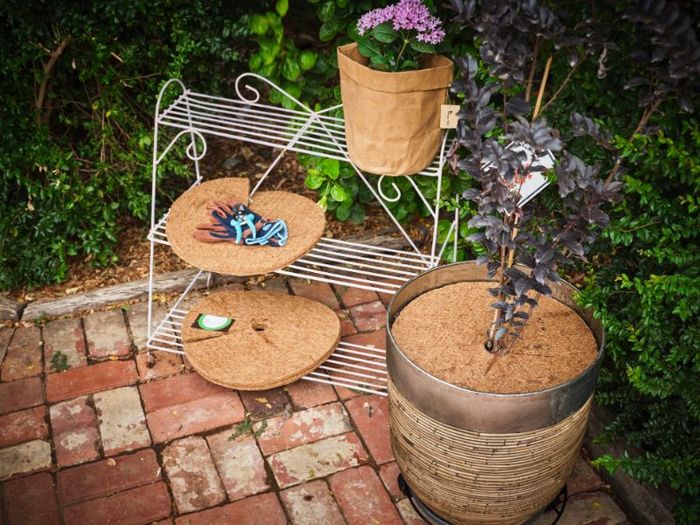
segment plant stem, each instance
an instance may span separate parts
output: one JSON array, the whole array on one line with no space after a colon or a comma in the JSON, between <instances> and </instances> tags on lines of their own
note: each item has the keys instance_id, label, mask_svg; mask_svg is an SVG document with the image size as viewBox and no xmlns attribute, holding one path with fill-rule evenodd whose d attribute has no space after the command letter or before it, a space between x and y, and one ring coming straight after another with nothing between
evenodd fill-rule
<instances>
[{"instance_id":1,"label":"plant stem","mask_svg":"<svg viewBox=\"0 0 700 525\"><path fill-rule=\"evenodd\" d=\"M408 39L404 38L404 42L400 51L397 57L396 66L397 69L394 71L398 71L400 63L400 60L404 52L409 41Z\"/></svg>"},{"instance_id":2,"label":"plant stem","mask_svg":"<svg viewBox=\"0 0 700 525\"><path fill-rule=\"evenodd\" d=\"M540 113L542 113L550 106L563 90L568 83L571 79L574 73L579 66L583 60L583 57L580 57L578 62L570 69L566 76L564 80L549 100L541 107Z\"/></svg>"},{"instance_id":3,"label":"plant stem","mask_svg":"<svg viewBox=\"0 0 700 525\"><path fill-rule=\"evenodd\" d=\"M488 336L487 346L490 352L497 354L501 353L495 337L497 329L501 323L500 322L503 312L496 308ZM500 254L499 281L499 287L503 286L505 282L505 272L507 256L505 246L501 246ZM516 221L510 217L506 217L506 224L510 224L511 220L514 222ZM500 292L496 300L502 300L504 295Z\"/></svg>"},{"instance_id":4,"label":"plant stem","mask_svg":"<svg viewBox=\"0 0 700 525\"><path fill-rule=\"evenodd\" d=\"M536 71L538 55L541 41L539 36L537 35L534 48L532 61L529 74L526 88L525 99L526 102L529 102L532 90L532 87L534 82L534 78Z\"/></svg>"},{"instance_id":5,"label":"plant stem","mask_svg":"<svg viewBox=\"0 0 700 525\"><path fill-rule=\"evenodd\" d=\"M43 66L43 76L35 102L35 122L38 127L40 125L46 121L42 112L47 90L49 78L52 70L61 55L70 42L71 36L69 35L62 40L58 47L51 52L49 59Z\"/></svg>"},{"instance_id":6,"label":"plant stem","mask_svg":"<svg viewBox=\"0 0 700 525\"><path fill-rule=\"evenodd\" d=\"M646 108L637 126L630 136L628 140L632 140L634 136L642 131L658 108L663 101L663 98L656 98L649 107ZM622 165L622 160L619 156L605 181L606 186L612 181Z\"/></svg>"}]
</instances>

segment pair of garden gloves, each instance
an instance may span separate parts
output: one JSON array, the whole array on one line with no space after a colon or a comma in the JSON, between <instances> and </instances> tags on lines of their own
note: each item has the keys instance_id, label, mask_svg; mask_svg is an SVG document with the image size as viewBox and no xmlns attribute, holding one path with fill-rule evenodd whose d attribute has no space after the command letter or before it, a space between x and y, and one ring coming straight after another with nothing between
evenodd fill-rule
<instances>
[{"instance_id":1,"label":"pair of garden gloves","mask_svg":"<svg viewBox=\"0 0 700 525\"><path fill-rule=\"evenodd\" d=\"M198 225L193 234L196 239L205 242L219 242L226 241L238 244L280 247L286 244L288 236L286 223L281 219L271 221L263 218L243 204L234 201L226 202L215 201L208 208L210 215L210 223Z\"/></svg>"}]
</instances>

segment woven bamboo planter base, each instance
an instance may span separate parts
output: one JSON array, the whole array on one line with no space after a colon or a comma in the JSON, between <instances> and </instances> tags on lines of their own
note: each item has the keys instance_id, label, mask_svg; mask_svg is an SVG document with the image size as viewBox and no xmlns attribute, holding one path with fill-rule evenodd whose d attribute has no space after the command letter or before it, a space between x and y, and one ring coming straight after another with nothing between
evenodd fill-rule
<instances>
[{"instance_id":1,"label":"woven bamboo planter base","mask_svg":"<svg viewBox=\"0 0 700 525\"><path fill-rule=\"evenodd\" d=\"M545 506L557 495L572 471L586 427L592 396L577 412L549 427L520 433L496 434L470 431L447 425L430 417L419 410L398 391L390 380L389 391L391 442L394 455L402 473L415 495L441 517L457 525L517 525L526 521Z\"/></svg>"}]
</instances>

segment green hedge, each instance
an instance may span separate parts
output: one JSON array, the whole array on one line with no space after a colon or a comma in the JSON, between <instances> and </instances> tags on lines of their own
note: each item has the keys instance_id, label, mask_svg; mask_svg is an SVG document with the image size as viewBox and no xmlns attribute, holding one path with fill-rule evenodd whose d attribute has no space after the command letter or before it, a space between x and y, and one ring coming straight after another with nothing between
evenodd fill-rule
<instances>
[{"instance_id":1,"label":"green hedge","mask_svg":"<svg viewBox=\"0 0 700 525\"><path fill-rule=\"evenodd\" d=\"M180 77L208 91L220 91L226 79L241 62L241 49L248 44L247 12L259 3L195 0L187 1L165 0L113 0L106 2L78 2L67 0L29 2L9 0L0 5L0 74L3 78L0 99L0 290L62 281L67 275L69 257L77 255L102 266L116 261L115 248L120 227L130 216L144 222L150 210L150 196L152 115L160 85L169 77ZM164 164L161 174L168 173L165 189L180 190L187 171L181 161Z\"/></svg>"},{"instance_id":2,"label":"green hedge","mask_svg":"<svg viewBox=\"0 0 700 525\"><path fill-rule=\"evenodd\" d=\"M666 484L677 490L682 499L676 514L681 523L697 523L700 518L700 353L700 123L695 119L675 114L671 111L659 122L663 130L622 142L623 157L630 168L625 178L625 199L615 211L615 218L606 232L598 262L582 295L584 303L594 308L603 321L607 334L606 365L602 371L597 399L618 416L602 439L620 437L633 447L641 449L644 454L600 458L596 462L612 471L619 468L652 485Z\"/></svg>"}]
</instances>

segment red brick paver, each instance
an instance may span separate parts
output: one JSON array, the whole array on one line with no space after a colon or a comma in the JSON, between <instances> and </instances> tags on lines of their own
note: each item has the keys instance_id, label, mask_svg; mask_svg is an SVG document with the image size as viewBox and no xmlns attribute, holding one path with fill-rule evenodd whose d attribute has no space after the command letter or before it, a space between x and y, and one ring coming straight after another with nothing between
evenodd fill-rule
<instances>
[{"instance_id":1,"label":"red brick paver","mask_svg":"<svg viewBox=\"0 0 700 525\"><path fill-rule=\"evenodd\" d=\"M380 466L379 473L380 477L387 490L394 500L402 499L406 496L401 491L398 485L398 476L400 472L399 468L396 462L390 462Z\"/></svg>"},{"instance_id":2,"label":"red brick paver","mask_svg":"<svg viewBox=\"0 0 700 525\"><path fill-rule=\"evenodd\" d=\"M136 367L133 361L112 361L97 364L87 367L78 368L47 376L46 381L46 392L47 400L51 403L57 402L87 394L121 386L135 383L137 379Z\"/></svg>"},{"instance_id":3,"label":"red brick paver","mask_svg":"<svg viewBox=\"0 0 700 525\"><path fill-rule=\"evenodd\" d=\"M346 525L344 518L325 481L317 480L288 489L280 493L281 498L290 516L293 525Z\"/></svg>"},{"instance_id":4,"label":"red brick paver","mask_svg":"<svg viewBox=\"0 0 700 525\"><path fill-rule=\"evenodd\" d=\"M178 512L185 513L204 509L219 504L225 500L225 492L217 472L206 441L200 437L189 437L174 442L163 450L163 464L169 480Z\"/></svg>"},{"instance_id":5,"label":"red brick paver","mask_svg":"<svg viewBox=\"0 0 700 525\"><path fill-rule=\"evenodd\" d=\"M52 466L51 447L49 441L37 439L0 449L0 480L9 478L15 475L20 474L46 470Z\"/></svg>"},{"instance_id":6,"label":"red brick paver","mask_svg":"<svg viewBox=\"0 0 700 525\"><path fill-rule=\"evenodd\" d=\"M337 400L337 396L333 386L327 384L304 380L300 380L285 387L290 397L295 408L299 409L310 408Z\"/></svg>"},{"instance_id":7,"label":"red brick paver","mask_svg":"<svg viewBox=\"0 0 700 525\"><path fill-rule=\"evenodd\" d=\"M384 525L403 525L402 520L374 470L368 466L363 466L358 468L347 470L332 476L329 480L331 489L335 495L349 525L365 525L369 523L376 523Z\"/></svg>"},{"instance_id":8,"label":"red brick paver","mask_svg":"<svg viewBox=\"0 0 700 525\"><path fill-rule=\"evenodd\" d=\"M387 397L372 395L355 398L346 402L346 406L351 416L370 452L375 461L380 464L393 460L389 437L389 423Z\"/></svg>"},{"instance_id":9,"label":"red brick paver","mask_svg":"<svg viewBox=\"0 0 700 525\"><path fill-rule=\"evenodd\" d=\"M168 517L171 511L171 503L166 485L162 481L117 493L112 496L87 501L65 507L64 514L66 525L99 525L108 524L131 525L140 525Z\"/></svg>"},{"instance_id":10,"label":"red brick paver","mask_svg":"<svg viewBox=\"0 0 700 525\"><path fill-rule=\"evenodd\" d=\"M96 312L84 318L84 322L85 332L90 356L95 359L102 359L114 356L116 357L128 355L131 349L130 341L121 309L100 312Z\"/></svg>"},{"instance_id":11,"label":"red brick paver","mask_svg":"<svg viewBox=\"0 0 700 525\"><path fill-rule=\"evenodd\" d=\"M3 381L12 381L40 375L42 372L42 357L40 329L37 327L29 327L16 330L9 345L4 359L0 368L0 379Z\"/></svg>"},{"instance_id":12,"label":"red brick paver","mask_svg":"<svg viewBox=\"0 0 700 525\"><path fill-rule=\"evenodd\" d=\"M42 404L43 398L41 380L38 376L15 381L0 383L0 414L4 414Z\"/></svg>"},{"instance_id":13,"label":"red brick paver","mask_svg":"<svg viewBox=\"0 0 700 525\"><path fill-rule=\"evenodd\" d=\"M60 525L61 522L53 480L49 473L41 473L6 482L3 490L7 516L9 525Z\"/></svg>"},{"instance_id":14,"label":"red brick paver","mask_svg":"<svg viewBox=\"0 0 700 525\"><path fill-rule=\"evenodd\" d=\"M340 306L331 286L325 283L315 282L306 282L296 279L290 279L289 283L294 294L298 296L305 297L324 304L335 310L339 309Z\"/></svg>"},{"instance_id":15,"label":"red brick paver","mask_svg":"<svg viewBox=\"0 0 700 525\"><path fill-rule=\"evenodd\" d=\"M367 455L358 438L353 432L344 435L332 437L319 441L274 454L268 460L278 485L282 488L289 487L307 481L325 476L358 465L367 461Z\"/></svg>"},{"instance_id":16,"label":"red brick paver","mask_svg":"<svg viewBox=\"0 0 700 525\"><path fill-rule=\"evenodd\" d=\"M0 330L0 365L6 354L7 348L15 330L12 328L8 328L2 327Z\"/></svg>"},{"instance_id":17,"label":"red brick paver","mask_svg":"<svg viewBox=\"0 0 700 525\"><path fill-rule=\"evenodd\" d=\"M404 499L397 503L397 508L406 525L428 525L427 522L420 517L415 510L409 499ZM547 523L552 523L553 520L551 520Z\"/></svg>"},{"instance_id":18,"label":"red brick paver","mask_svg":"<svg viewBox=\"0 0 700 525\"><path fill-rule=\"evenodd\" d=\"M33 408L0 416L0 447L5 447L28 441L35 439L48 437L48 427L46 423L47 410L43 405Z\"/></svg>"},{"instance_id":19,"label":"red brick paver","mask_svg":"<svg viewBox=\"0 0 700 525\"><path fill-rule=\"evenodd\" d=\"M136 360L139 376L142 381L147 381L170 376L182 372L184 369L183 361L180 355L164 352L155 352L152 354L153 366L148 366L148 356L146 352L141 352L136 355Z\"/></svg>"},{"instance_id":20,"label":"red brick paver","mask_svg":"<svg viewBox=\"0 0 700 525\"><path fill-rule=\"evenodd\" d=\"M137 388L132 386L128 386L94 394L94 401L104 453L108 456L149 446L151 442Z\"/></svg>"},{"instance_id":21,"label":"red brick paver","mask_svg":"<svg viewBox=\"0 0 700 525\"><path fill-rule=\"evenodd\" d=\"M147 413L153 412L163 408L179 405L195 400L231 391L207 381L194 372L190 374L183 374L165 379L140 385L139 390Z\"/></svg>"},{"instance_id":22,"label":"red brick paver","mask_svg":"<svg viewBox=\"0 0 700 525\"><path fill-rule=\"evenodd\" d=\"M285 412L291 411L289 400L283 388L274 388L274 389L258 391L242 391L239 393L246 410L253 420L260 420Z\"/></svg>"},{"instance_id":23,"label":"red brick paver","mask_svg":"<svg viewBox=\"0 0 700 525\"><path fill-rule=\"evenodd\" d=\"M229 499L235 501L264 491L270 488L267 478L267 473L265 469L265 463L255 440L252 436L241 436L231 441L232 430L229 430L206 437L216 466Z\"/></svg>"},{"instance_id":24,"label":"red brick paver","mask_svg":"<svg viewBox=\"0 0 700 525\"><path fill-rule=\"evenodd\" d=\"M384 397L302 380L269 391L240 393L214 385L187 370L180 356L155 352L156 366L148 368L145 353L130 352L146 344L146 304L140 303L122 311L90 314L83 318L48 322L44 328L0 329L0 523L133 524L169 525L222 523L280 525L424 524L397 486L398 469L389 447L386 401ZM291 279L289 288L324 301L335 309L343 323L343 341L383 349L385 342L383 295ZM580 459L569 482L572 506L560 523L624 523L624 514L602 490L602 480ZM70 371L58 372L51 369L51 357L57 350L65 354ZM85 348L80 348L83 323L91 332L91 364L85 363ZM269 286L284 293L288 291L283 280L277 279Z\"/></svg>"},{"instance_id":25,"label":"red brick paver","mask_svg":"<svg viewBox=\"0 0 700 525\"><path fill-rule=\"evenodd\" d=\"M341 403L335 403L294 413L290 416L280 416L268 419L261 423L257 423L254 427L261 449L265 455L267 455L308 443L314 442L324 438L349 432L352 428L347 414Z\"/></svg>"},{"instance_id":26,"label":"red brick paver","mask_svg":"<svg viewBox=\"0 0 700 525\"><path fill-rule=\"evenodd\" d=\"M265 493L219 507L180 517L176 519L176 525L200 525L223 524L248 525L287 525L287 519L276 495L272 493Z\"/></svg>"},{"instance_id":27,"label":"red brick paver","mask_svg":"<svg viewBox=\"0 0 700 525\"><path fill-rule=\"evenodd\" d=\"M340 312L338 317L341 317L341 337L345 337L347 336L356 334L357 330L351 319L348 318L340 315Z\"/></svg>"},{"instance_id":28,"label":"red brick paver","mask_svg":"<svg viewBox=\"0 0 700 525\"><path fill-rule=\"evenodd\" d=\"M572 473L567 482L567 489L569 497L580 493L593 492L600 490L604 485L602 480L589 464L580 456L575 465Z\"/></svg>"},{"instance_id":29,"label":"red brick paver","mask_svg":"<svg viewBox=\"0 0 700 525\"><path fill-rule=\"evenodd\" d=\"M127 454L88 464L61 470L57 473L58 488L61 501L65 504L71 504L80 501L105 496L140 486L150 484L160 479L160 468L154 451L149 449L132 454Z\"/></svg>"},{"instance_id":30,"label":"red brick paver","mask_svg":"<svg viewBox=\"0 0 700 525\"><path fill-rule=\"evenodd\" d=\"M384 305L381 301L376 301L372 303L363 304L350 308L350 314L358 331L363 332L368 332L378 330L386 325L386 309Z\"/></svg>"},{"instance_id":31,"label":"red brick paver","mask_svg":"<svg viewBox=\"0 0 700 525\"><path fill-rule=\"evenodd\" d=\"M163 443L181 437L223 427L244 420L244 414L243 407L237 394L231 390L201 399L198 399L175 406L166 407L147 414L147 421L155 443Z\"/></svg>"},{"instance_id":32,"label":"red brick paver","mask_svg":"<svg viewBox=\"0 0 700 525\"><path fill-rule=\"evenodd\" d=\"M52 360L58 352L65 357L65 365L69 368L73 368L87 365L85 338L83 331L82 324L80 319L62 319L49 322L45 326L43 330L44 344L44 355L47 373L59 371L54 368Z\"/></svg>"},{"instance_id":33,"label":"red brick paver","mask_svg":"<svg viewBox=\"0 0 700 525\"><path fill-rule=\"evenodd\" d=\"M88 403L88 396L78 398L60 403L50 408L51 421L57 460L59 466L68 466L99 458L99 435L97 427L97 422L93 408Z\"/></svg>"},{"instance_id":34,"label":"red brick paver","mask_svg":"<svg viewBox=\"0 0 700 525\"><path fill-rule=\"evenodd\" d=\"M377 293L373 291L334 285L335 290L339 294L342 305L346 308L350 308L362 304L374 302L379 300Z\"/></svg>"}]
</instances>

